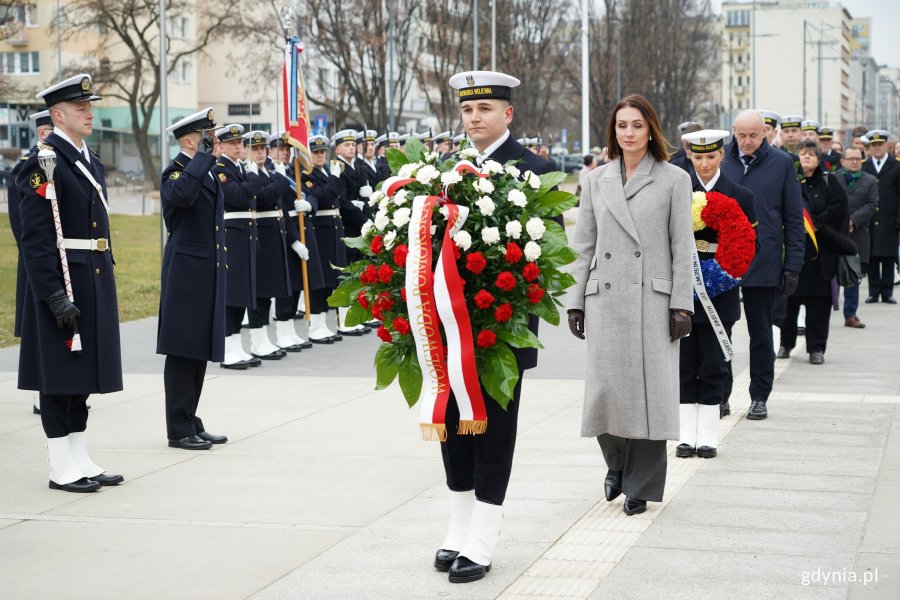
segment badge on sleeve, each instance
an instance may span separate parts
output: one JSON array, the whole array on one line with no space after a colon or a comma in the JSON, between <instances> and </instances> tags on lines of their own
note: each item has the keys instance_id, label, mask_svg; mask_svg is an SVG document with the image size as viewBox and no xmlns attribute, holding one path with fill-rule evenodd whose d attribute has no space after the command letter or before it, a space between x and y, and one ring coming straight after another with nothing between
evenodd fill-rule
<instances>
[{"instance_id":1,"label":"badge on sleeve","mask_svg":"<svg viewBox=\"0 0 900 600\"><path fill-rule=\"evenodd\" d=\"M181 176L181 172L179 171L175 171L169 175L171 180L175 180L179 178Z\"/></svg>"},{"instance_id":2,"label":"badge on sleeve","mask_svg":"<svg viewBox=\"0 0 900 600\"><path fill-rule=\"evenodd\" d=\"M313 187L313 183L310 181L306 181L306 186L307 188L311 188Z\"/></svg>"},{"instance_id":3,"label":"badge on sleeve","mask_svg":"<svg viewBox=\"0 0 900 600\"><path fill-rule=\"evenodd\" d=\"M227 178L225 174L223 173L218 173L218 177L221 182L223 183L227 182Z\"/></svg>"},{"instance_id":4,"label":"badge on sleeve","mask_svg":"<svg viewBox=\"0 0 900 600\"><path fill-rule=\"evenodd\" d=\"M29 181L32 188L36 190L42 186L46 181L45 176L41 173L36 171L30 176Z\"/></svg>"}]
</instances>

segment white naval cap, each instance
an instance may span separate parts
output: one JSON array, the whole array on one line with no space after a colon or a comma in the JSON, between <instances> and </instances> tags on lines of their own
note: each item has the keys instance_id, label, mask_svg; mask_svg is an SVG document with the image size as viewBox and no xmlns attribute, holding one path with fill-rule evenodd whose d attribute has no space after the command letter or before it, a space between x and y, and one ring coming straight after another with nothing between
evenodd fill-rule
<instances>
[{"instance_id":1,"label":"white naval cap","mask_svg":"<svg viewBox=\"0 0 900 600\"><path fill-rule=\"evenodd\" d=\"M36 127L46 126L48 125L53 126L52 120L50 116L49 110L43 110L29 115L29 120L35 121Z\"/></svg>"},{"instance_id":2,"label":"white naval cap","mask_svg":"<svg viewBox=\"0 0 900 600\"><path fill-rule=\"evenodd\" d=\"M178 139L189 133L212 129L216 126L214 109L208 106L207 108L187 116L177 121L167 128L167 133L172 133L175 138Z\"/></svg>"},{"instance_id":3,"label":"white naval cap","mask_svg":"<svg viewBox=\"0 0 900 600\"><path fill-rule=\"evenodd\" d=\"M695 121L686 121L679 124L678 127L679 132L682 133L690 126L693 125L700 127L702 127L703 126L699 123Z\"/></svg>"},{"instance_id":4,"label":"white naval cap","mask_svg":"<svg viewBox=\"0 0 900 600\"><path fill-rule=\"evenodd\" d=\"M323 135L314 135L309 137L308 142L308 147L311 152L323 151L327 150L330 141L328 137Z\"/></svg>"},{"instance_id":5,"label":"white naval cap","mask_svg":"<svg viewBox=\"0 0 900 600\"><path fill-rule=\"evenodd\" d=\"M256 145L267 145L269 140L269 132L262 130L255 130L246 133L241 136L245 144L253 146Z\"/></svg>"},{"instance_id":6,"label":"white naval cap","mask_svg":"<svg viewBox=\"0 0 900 600\"><path fill-rule=\"evenodd\" d=\"M219 140L221 142L227 141L235 139L240 139L244 132L244 127L239 124L230 124L216 130L215 135Z\"/></svg>"},{"instance_id":7,"label":"white naval cap","mask_svg":"<svg viewBox=\"0 0 900 600\"><path fill-rule=\"evenodd\" d=\"M695 132L684 134L681 139L688 144L688 147L692 153L709 153L724 147L726 138L732 134L725 130L720 130L706 129Z\"/></svg>"},{"instance_id":8,"label":"white naval cap","mask_svg":"<svg viewBox=\"0 0 900 600\"><path fill-rule=\"evenodd\" d=\"M773 111L765 109L757 110L762 116L766 125L770 125L774 128L777 128L782 119L781 115Z\"/></svg>"},{"instance_id":9,"label":"white naval cap","mask_svg":"<svg viewBox=\"0 0 900 600\"><path fill-rule=\"evenodd\" d=\"M821 140L828 140L834 138L835 133L839 131L839 128L831 126L822 126L819 132L819 136Z\"/></svg>"},{"instance_id":10,"label":"white naval cap","mask_svg":"<svg viewBox=\"0 0 900 600\"><path fill-rule=\"evenodd\" d=\"M407 133L399 135L397 139L400 144L400 145L404 145L410 138L412 134Z\"/></svg>"},{"instance_id":11,"label":"white naval cap","mask_svg":"<svg viewBox=\"0 0 900 600\"><path fill-rule=\"evenodd\" d=\"M870 131L866 133L865 137L868 139L868 143L885 142L889 139L890 135L891 135L889 131L884 129L876 129Z\"/></svg>"},{"instance_id":12,"label":"white naval cap","mask_svg":"<svg viewBox=\"0 0 900 600\"><path fill-rule=\"evenodd\" d=\"M68 101L93 101L102 99L102 97L93 95L91 88L92 82L92 78L90 74L79 74L57 83L36 94L36 99L43 99L48 109L58 103Z\"/></svg>"},{"instance_id":13,"label":"white naval cap","mask_svg":"<svg viewBox=\"0 0 900 600\"><path fill-rule=\"evenodd\" d=\"M465 140L466 137L464 133L462 133L455 136L454 136L452 140L454 144L458 144Z\"/></svg>"},{"instance_id":14,"label":"white naval cap","mask_svg":"<svg viewBox=\"0 0 900 600\"><path fill-rule=\"evenodd\" d=\"M511 101L511 89L516 87L521 83L519 79L503 73L494 71L466 71L453 75L449 80L449 85L458 91L459 101L462 102L470 100L487 99L497 99Z\"/></svg>"},{"instance_id":15,"label":"white naval cap","mask_svg":"<svg viewBox=\"0 0 900 600\"><path fill-rule=\"evenodd\" d=\"M334 145L349 141L356 142L357 134L356 130L352 129L345 129L338 132L332 137L331 142Z\"/></svg>"},{"instance_id":16,"label":"white naval cap","mask_svg":"<svg viewBox=\"0 0 900 600\"><path fill-rule=\"evenodd\" d=\"M786 115L782 117L781 126L782 130L786 128L799 128L805 120L804 116L794 115Z\"/></svg>"},{"instance_id":17,"label":"white naval cap","mask_svg":"<svg viewBox=\"0 0 900 600\"><path fill-rule=\"evenodd\" d=\"M441 143L449 141L452 139L452 135L451 131L447 130L439 133L434 136L433 140L437 143Z\"/></svg>"},{"instance_id":18,"label":"white naval cap","mask_svg":"<svg viewBox=\"0 0 900 600\"><path fill-rule=\"evenodd\" d=\"M821 128L821 123L815 120L804 120L801 124L801 130L806 131L814 131L818 133Z\"/></svg>"},{"instance_id":19,"label":"white naval cap","mask_svg":"<svg viewBox=\"0 0 900 600\"><path fill-rule=\"evenodd\" d=\"M356 141L361 144L364 140L366 141L376 141L377 131L375 130L370 130L368 129L364 131L358 131L357 134Z\"/></svg>"}]
</instances>

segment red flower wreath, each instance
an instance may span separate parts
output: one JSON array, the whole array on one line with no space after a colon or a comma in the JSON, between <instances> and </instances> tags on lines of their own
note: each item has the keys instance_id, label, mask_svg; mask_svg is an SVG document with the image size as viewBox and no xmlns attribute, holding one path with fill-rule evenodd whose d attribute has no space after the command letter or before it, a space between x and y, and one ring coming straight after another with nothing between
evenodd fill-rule
<instances>
[{"instance_id":1,"label":"red flower wreath","mask_svg":"<svg viewBox=\"0 0 900 600\"><path fill-rule=\"evenodd\" d=\"M718 239L718 248L716 252L716 260L724 271L733 278L741 278L746 272L755 254L755 231L743 211L735 200L718 192L706 192L706 199L707 203L701 213L701 218L707 226L717 233Z\"/></svg>"}]
</instances>

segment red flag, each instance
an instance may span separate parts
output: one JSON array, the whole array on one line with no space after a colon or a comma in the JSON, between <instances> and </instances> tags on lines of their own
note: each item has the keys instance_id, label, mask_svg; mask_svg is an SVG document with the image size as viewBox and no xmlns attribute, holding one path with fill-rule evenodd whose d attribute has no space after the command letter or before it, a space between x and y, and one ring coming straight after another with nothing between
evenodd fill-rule
<instances>
[{"instance_id":1,"label":"red flag","mask_svg":"<svg viewBox=\"0 0 900 600\"><path fill-rule=\"evenodd\" d=\"M311 129L308 114L304 82L299 58L303 48L298 38L292 37L286 45L283 75L283 89L285 101L285 128L288 143L298 149L300 161L304 170L308 172L312 167L311 154L308 146L309 134Z\"/></svg>"}]
</instances>

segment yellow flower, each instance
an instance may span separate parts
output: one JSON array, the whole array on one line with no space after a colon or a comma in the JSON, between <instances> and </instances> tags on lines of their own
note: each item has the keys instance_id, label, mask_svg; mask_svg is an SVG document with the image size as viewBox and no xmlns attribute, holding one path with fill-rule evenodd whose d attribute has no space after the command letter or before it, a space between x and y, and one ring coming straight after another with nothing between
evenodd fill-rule
<instances>
[{"instance_id":1,"label":"yellow flower","mask_svg":"<svg viewBox=\"0 0 900 600\"><path fill-rule=\"evenodd\" d=\"M692 201L691 208L693 228L695 232L704 229L706 225L703 220L701 214L707 203L705 192L694 192L692 196Z\"/></svg>"}]
</instances>

